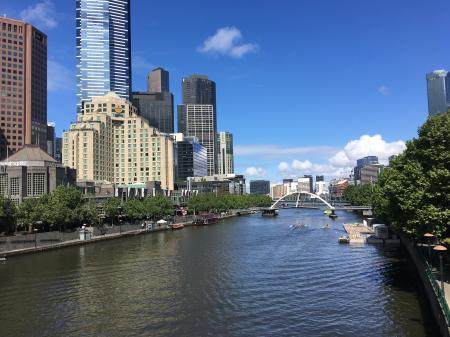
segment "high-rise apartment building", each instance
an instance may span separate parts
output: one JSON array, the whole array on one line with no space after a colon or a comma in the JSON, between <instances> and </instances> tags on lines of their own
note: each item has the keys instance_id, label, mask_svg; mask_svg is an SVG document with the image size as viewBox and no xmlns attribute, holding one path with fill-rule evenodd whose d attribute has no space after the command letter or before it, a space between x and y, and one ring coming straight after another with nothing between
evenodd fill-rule
<instances>
[{"instance_id":1,"label":"high-rise apartment building","mask_svg":"<svg viewBox=\"0 0 450 337\"><path fill-rule=\"evenodd\" d=\"M165 70L162 68L156 68L151 71L148 75L147 80L147 91L150 92L169 92L170 90L169 79L169 72Z\"/></svg>"},{"instance_id":2,"label":"high-rise apartment building","mask_svg":"<svg viewBox=\"0 0 450 337\"><path fill-rule=\"evenodd\" d=\"M435 115L441 113L447 112L450 107L450 79L447 70L436 70L426 75L427 81L428 107L429 111L429 115Z\"/></svg>"},{"instance_id":3,"label":"high-rise apartment building","mask_svg":"<svg viewBox=\"0 0 450 337\"><path fill-rule=\"evenodd\" d=\"M139 114L148 120L151 126L155 127L165 133L174 133L174 99L169 87L169 73L165 70L161 68L156 68L149 73L148 78L148 92L133 92L132 97L132 103L138 110Z\"/></svg>"},{"instance_id":4,"label":"high-rise apartment building","mask_svg":"<svg viewBox=\"0 0 450 337\"><path fill-rule=\"evenodd\" d=\"M224 175L227 174L234 174L234 166L233 143L233 137L232 133L228 132L220 132L217 134L218 154L218 174Z\"/></svg>"},{"instance_id":5,"label":"high-rise apartment building","mask_svg":"<svg viewBox=\"0 0 450 337\"><path fill-rule=\"evenodd\" d=\"M46 150L47 118L47 36L33 26L21 21L0 17L0 52L1 60L0 75L1 79L0 88L0 159L6 158L26 145L35 144Z\"/></svg>"},{"instance_id":6,"label":"high-rise apartment building","mask_svg":"<svg viewBox=\"0 0 450 337\"><path fill-rule=\"evenodd\" d=\"M130 18L130 0L76 0L76 25L77 65L77 107L79 112L82 108L82 102L87 101L96 96L102 96L111 91L116 92L122 98L129 99L131 91L131 41Z\"/></svg>"},{"instance_id":7,"label":"high-rise apartment building","mask_svg":"<svg viewBox=\"0 0 450 337\"><path fill-rule=\"evenodd\" d=\"M78 115L76 123L71 124L70 130L63 134L63 165L77 169L77 180L86 181L95 181L104 180L120 185L144 185L149 181L160 181L162 189L173 190L174 184L174 170L173 141L171 137L163 134L149 124L147 120L137 114L137 109L126 100L121 98L113 91L104 96L93 97L91 101L85 102L83 109Z\"/></svg>"},{"instance_id":8,"label":"high-rise apartment building","mask_svg":"<svg viewBox=\"0 0 450 337\"><path fill-rule=\"evenodd\" d=\"M207 150L207 165L208 175L214 175L217 170L217 153L216 124L214 109L213 105L200 104L196 105L192 104L178 105L178 127L180 132L189 137L197 137L199 141Z\"/></svg>"}]
</instances>

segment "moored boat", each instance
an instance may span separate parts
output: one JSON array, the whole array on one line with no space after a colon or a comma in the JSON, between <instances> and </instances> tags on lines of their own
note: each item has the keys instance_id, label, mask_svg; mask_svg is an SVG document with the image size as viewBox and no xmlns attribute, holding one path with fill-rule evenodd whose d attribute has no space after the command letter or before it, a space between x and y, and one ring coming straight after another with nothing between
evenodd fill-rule
<instances>
[{"instance_id":1,"label":"moored boat","mask_svg":"<svg viewBox=\"0 0 450 337\"><path fill-rule=\"evenodd\" d=\"M184 225L182 224L172 224L171 227L172 230L176 230L184 228Z\"/></svg>"}]
</instances>

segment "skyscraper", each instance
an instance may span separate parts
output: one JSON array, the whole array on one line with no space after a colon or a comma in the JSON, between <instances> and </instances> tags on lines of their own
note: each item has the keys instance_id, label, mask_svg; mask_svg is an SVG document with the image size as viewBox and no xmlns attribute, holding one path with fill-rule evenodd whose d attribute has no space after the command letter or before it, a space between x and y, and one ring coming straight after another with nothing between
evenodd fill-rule
<instances>
[{"instance_id":1,"label":"skyscraper","mask_svg":"<svg viewBox=\"0 0 450 337\"><path fill-rule=\"evenodd\" d=\"M148 75L147 80L147 91L150 92L169 92L170 90L169 79L169 72L165 70L162 68L156 68L151 71Z\"/></svg>"},{"instance_id":2,"label":"skyscraper","mask_svg":"<svg viewBox=\"0 0 450 337\"><path fill-rule=\"evenodd\" d=\"M130 0L76 0L76 33L77 55L77 109L81 111L83 101L88 101L95 96L103 96L112 90L125 99L129 99L131 91L131 42L130 19Z\"/></svg>"},{"instance_id":3,"label":"skyscraper","mask_svg":"<svg viewBox=\"0 0 450 337\"><path fill-rule=\"evenodd\" d=\"M433 115L445 112L447 112L450 107L450 79L446 70L436 70L426 75L427 83L428 103L429 115Z\"/></svg>"},{"instance_id":4,"label":"skyscraper","mask_svg":"<svg viewBox=\"0 0 450 337\"><path fill-rule=\"evenodd\" d=\"M200 143L206 147L208 152L208 175L212 175L218 172L218 147L216 135L217 134L216 85L214 81L209 80L207 76L201 75L192 75L182 79L182 105L179 105L177 110L178 114L178 132L184 133L187 136L195 136L199 139Z\"/></svg>"},{"instance_id":5,"label":"skyscraper","mask_svg":"<svg viewBox=\"0 0 450 337\"><path fill-rule=\"evenodd\" d=\"M270 181L262 180L254 180L250 181L250 194L265 195L269 195L270 193Z\"/></svg>"},{"instance_id":6,"label":"skyscraper","mask_svg":"<svg viewBox=\"0 0 450 337\"><path fill-rule=\"evenodd\" d=\"M0 42L1 51L0 84L1 99L0 112L0 159L6 158L26 145L35 144L46 150L47 138L47 36L29 24L21 21L0 17L0 34L2 38Z\"/></svg>"},{"instance_id":7,"label":"skyscraper","mask_svg":"<svg viewBox=\"0 0 450 337\"><path fill-rule=\"evenodd\" d=\"M207 150L207 169L208 175L214 175L217 171L217 148L216 129L215 127L216 123L214 109L213 105L201 104L178 105L178 128L180 132L189 137L197 137L199 141Z\"/></svg>"},{"instance_id":8,"label":"skyscraper","mask_svg":"<svg viewBox=\"0 0 450 337\"><path fill-rule=\"evenodd\" d=\"M234 174L234 167L233 144L233 137L232 133L228 132L220 132L217 134L218 152L218 174L226 175L227 174Z\"/></svg>"},{"instance_id":9,"label":"skyscraper","mask_svg":"<svg viewBox=\"0 0 450 337\"><path fill-rule=\"evenodd\" d=\"M149 121L150 125L165 133L174 133L174 102L172 93L170 92L169 83L169 73L165 70L161 68L156 68L150 72L147 78L148 82L148 92L133 92L132 97L133 105L137 108L140 115Z\"/></svg>"},{"instance_id":10,"label":"skyscraper","mask_svg":"<svg viewBox=\"0 0 450 337\"><path fill-rule=\"evenodd\" d=\"M202 104L213 105L216 111L216 85L214 81L209 80L207 76L203 75L192 75L182 79L182 104Z\"/></svg>"}]
</instances>

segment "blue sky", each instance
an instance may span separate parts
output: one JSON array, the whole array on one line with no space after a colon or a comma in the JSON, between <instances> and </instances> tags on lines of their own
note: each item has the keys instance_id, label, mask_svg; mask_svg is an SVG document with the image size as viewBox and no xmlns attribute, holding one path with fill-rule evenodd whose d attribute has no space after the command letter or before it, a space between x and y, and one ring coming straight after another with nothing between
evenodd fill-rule
<instances>
[{"instance_id":1,"label":"blue sky","mask_svg":"<svg viewBox=\"0 0 450 337\"><path fill-rule=\"evenodd\" d=\"M263 0L243 1L158 1L132 0L133 90L145 90L145 76L148 71L158 66L168 69L176 104L180 102L181 78L192 73L206 74L217 83L218 128L234 133L237 172L246 173L249 179L266 178L276 182L284 177L320 173L330 176L344 175L357 157L375 154L383 159L402 150L404 141L415 136L418 128L427 118L426 73L434 69L449 68L450 50L445 22L439 15L450 11L449 0L430 0L426 1L392 0L366 1L362 0L274 1ZM58 134L75 119L75 0L0 0L0 11L13 18L26 18L47 34L49 38L49 121L56 121Z\"/></svg>"}]
</instances>

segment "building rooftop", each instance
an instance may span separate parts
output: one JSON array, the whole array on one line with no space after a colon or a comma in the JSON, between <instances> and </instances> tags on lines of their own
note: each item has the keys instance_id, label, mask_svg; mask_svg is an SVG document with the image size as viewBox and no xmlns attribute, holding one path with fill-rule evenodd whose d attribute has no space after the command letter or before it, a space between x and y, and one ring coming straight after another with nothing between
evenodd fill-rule
<instances>
[{"instance_id":1,"label":"building rooftop","mask_svg":"<svg viewBox=\"0 0 450 337\"><path fill-rule=\"evenodd\" d=\"M1 162L2 163L20 162L33 161L41 161L57 163L57 161L39 147L35 145L27 145L17 152Z\"/></svg>"}]
</instances>

